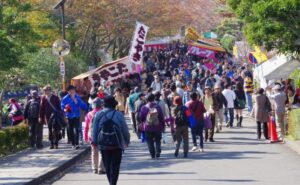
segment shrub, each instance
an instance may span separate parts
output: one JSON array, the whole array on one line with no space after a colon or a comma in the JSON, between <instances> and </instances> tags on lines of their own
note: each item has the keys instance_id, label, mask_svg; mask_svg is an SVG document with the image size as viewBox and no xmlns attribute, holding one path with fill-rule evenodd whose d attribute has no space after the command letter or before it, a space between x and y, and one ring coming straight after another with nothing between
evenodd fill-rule
<instances>
[{"instance_id":1,"label":"shrub","mask_svg":"<svg viewBox=\"0 0 300 185\"><path fill-rule=\"evenodd\" d=\"M0 130L0 156L8 155L9 154L19 151L28 147L29 129L29 128L26 124L22 123L17 126L6 128Z\"/></svg>"}]
</instances>

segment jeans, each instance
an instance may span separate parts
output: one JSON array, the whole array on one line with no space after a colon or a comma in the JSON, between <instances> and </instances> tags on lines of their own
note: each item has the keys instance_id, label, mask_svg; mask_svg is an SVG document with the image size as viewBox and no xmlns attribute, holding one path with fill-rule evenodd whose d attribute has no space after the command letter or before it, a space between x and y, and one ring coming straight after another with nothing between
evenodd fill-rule
<instances>
[{"instance_id":1,"label":"jeans","mask_svg":"<svg viewBox=\"0 0 300 185\"><path fill-rule=\"evenodd\" d=\"M42 142L43 138L43 124L42 124L38 122L38 118L30 118L32 119L28 119L29 126L30 130L29 135L30 142L30 146L33 147L42 148L43 146Z\"/></svg>"},{"instance_id":2,"label":"jeans","mask_svg":"<svg viewBox=\"0 0 300 185\"><path fill-rule=\"evenodd\" d=\"M245 93L248 110L248 113L251 113L253 108L252 98L252 94L250 93Z\"/></svg>"},{"instance_id":3,"label":"jeans","mask_svg":"<svg viewBox=\"0 0 300 185\"><path fill-rule=\"evenodd\" d=\"M79 137L80 127L79 118L68 118L68 124L70 139L73 146L79 145Z\"/></svg>"},{"instance_id":4,"label":"jeans","mask_svg":"<svg viewBox=\"0 0 300 185\"><path fill-rule=\"evenodd\" d=\"M176 147L176 151L179 151L182 140L183 140L183 146L184 154L188 154L189 144L189 135L188 126L179 126L181 127L177 127L175 133Z\"/></svg>"},{"instance_id":5,"label":"jeans","mask_svg":"<svg viewBox=\"0 0 300 185\"><path fill-rule=\"evenodd\" d=\"M229 113L229 126L232 127L233 127L234 115L234 108L226 108L224 114L226 124L228 121L228 111Z\"/></svg>"},{"instance_id":6,"label":"jeans","mask_svg":"<svg viewBox=\"0 0 300 185\"><path fill-rule=\"evenodd\" d=\"M106 170L106 174L109 182L109 185L117 185L117 183L119 175L120 167L122 159L122 150L118 149L116 150L101 150L102 158L104 166Z\"/></svg>"},{"instance_id":7,"label":"jeans","mask_svg":"<svg viewBox=\"0 0 300 185\"><path fill-rule=\"evenodd\" d=\"M149 151L152 158L156 157L154 156L156 155L160 155L161 153L161 145L162 133L160 132L145 132L145 134L146 138Z\"/></svg>"},{"instance_id":8,"label":"jeans","mask_svg":"<svg viewBox=\"0 0 300 185\"><path fill-rule=\"evenodd\" d=\"M200 148L203 148L203 132L204 124L204 120L200 120L199 122L198 120L195 126L196 127L191 128L191 129L193 144L196 148L197 145L197 136L199 136L200 142Z\"/></svg>"}]
</instances>

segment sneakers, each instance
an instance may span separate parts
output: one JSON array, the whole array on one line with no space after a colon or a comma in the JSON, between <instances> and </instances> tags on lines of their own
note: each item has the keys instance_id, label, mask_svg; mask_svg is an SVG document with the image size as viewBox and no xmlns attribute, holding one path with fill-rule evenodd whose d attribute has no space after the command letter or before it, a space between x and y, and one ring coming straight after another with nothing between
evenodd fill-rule
<instances>
[{"instance_id":1,"label":"sneakers","mask_svg":"<svg viewBox=\"0 0 300 185\"><path fill-rule=\"evenodd\" d=\"M200 148L200 152L203 153L204 151L204 149L202 148Z\"/></svg>"},{"instance_id":2,"label":"sneakers","mask_svg":"<svg viewBox=\"0 0 300 185\"><path fill-rule=\"evenodd\" d=\"M54 149L58 149L58 145L56 145L55 144Z\"/></svg>"},{"instance_id":3,"label":"sneakers","mask_svg":"<svg viewBox=\"0 0 300 185\"><path fill-rule=\"evenodd\" d=\"M96 169L94 169L93 172L94 174L98 174L98 170Z\"/></svg>"},{"instance_id":4,"label":"sneakers","mask_svg":"<svg viewBox=\"0 0 300 185\"><path fill-rule=\"evenodd\" d=\"M72 148L76 150L78 150L80 148L79 145L74 145Z\"/></svg>"},{"instance_id":5,"label":"sneakers","mask_svg":"<svg viewBox=\"0 0 300 185\"><path fill-rule=\"evenodd\" d=\"M48 148L50 149L54 149L54 145L52 145Z\"/></svg>"},{"instance_id":6,"label":"sneakers","mask_svg":"<svg viewBox=\"0 0 300 185\"><path fill-rule=\"evenodd\" d=\"M197 145L196 147L195 145L192 149L192 151L197 151L198 149Z\"/></svg>"}]
</instances>

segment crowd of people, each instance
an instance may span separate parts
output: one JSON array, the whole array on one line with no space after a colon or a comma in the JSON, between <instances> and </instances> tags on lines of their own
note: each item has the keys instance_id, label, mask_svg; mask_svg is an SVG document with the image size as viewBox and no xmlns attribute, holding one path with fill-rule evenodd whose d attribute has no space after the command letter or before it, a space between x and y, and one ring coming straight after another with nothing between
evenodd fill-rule
<instances>
[{"instance_id":1,"label":"crowd of people","mask_svg":"<svg viewBox=\"0 0 300 185\"><path fill-rule=\"evenodd\" d=\"M42 137L44 124L48 124L50 145L50 149L58 149L59 142L66 134L72 147L77 150L81 141L85 141L91 144L91 150L92 168L95 173L106 174L111 185L116 184L118 177L123 150L127 148L130 142L130 136L128 126L123 116L129 115L132 123L132 132L136 134L138 138L147 143L151 159L161 158L162 149L161 145L163 133L170 131L174 142L174 156L179 157L180 144L183 143L183 157L187 158L190 150L189 142L190 134L193 146L190 151L204 152L204 142L216 142L215 133L222 132L224 126L230 128L243 126L244 116L253 116L257 126L257 139L261 140L261 126L265 139L269 139L267 122L273 115L280 129L280 138L283 143L286 132L285 115L286 109L300 106L300 93L295 91L290 81L284 82L270 82L266 89L254 88L254 83L251 64L247 63L242 64L234 62L228 55L219 55L216 61L190 55L185 44L176 42L163 49L145 52L144 56L145 70L133 83L129 83L130 79L123 79L109 88L96 81L93 85L87 101L76 93L76 87L69 85L66 93L62 93L60 97L53 94L51 86L43 87L44 94L40 97L37 91L31 91L31 97L27 102L23 115L20 106L14 98L9 100L10 105L9 110L13 125L17 125L25 119L30 127L30 147L43 148ZM85 127L83 131L80 119L85 114Z\"/></svg>"}]
</instances>

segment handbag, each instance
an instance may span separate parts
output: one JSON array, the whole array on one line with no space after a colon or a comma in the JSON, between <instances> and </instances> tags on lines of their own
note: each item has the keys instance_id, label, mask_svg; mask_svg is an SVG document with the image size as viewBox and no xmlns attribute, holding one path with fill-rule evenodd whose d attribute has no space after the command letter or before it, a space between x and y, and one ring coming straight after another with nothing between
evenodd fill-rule
<instances>
[{"instance_id":1,"label":"handbag","mask_svg":"<svg viewBox=\"0 0 300 185\"><path fill-rule=\"evenodd\" d=\"M246 104L246 102L244 100L240 99L238 99L237 102L238 107L242 109L244 109Z\"/></svg>"},{"instance_id":2,"label":"handbag","mask_svg":"<svg viewBox=\"0 0 300 185\"><path fill-rule=\"evenodd\" d=\"M268 113L272 111L272 109L270 101L266 95L265 109L265 112Z\"/></svg>"},{"instance_id":3,"label":"handbag","mask_svg":"<svg viewBox=\"0 0 300 185\"><path fill-rule=\"evenodd\" d=\"M204 125L205 129L211 129L212 128L212 124L210 116L205 116L204 119Z\"/></svg>"},{"instance_id":4,"label":"handbag","mask_svg":"<svg viewBox=\"0 0 300 185\"><path fill-rule=\"evenodd\" d=\"M53 111L52 115L50 116L53 116L56 121L58 121L60 124L60 126L64 127L68 126L67 125L65 121L63 112L56 109L51 102L50 99L46 98L50 106L52 107Z\"/></svg>"}]
</instances>

